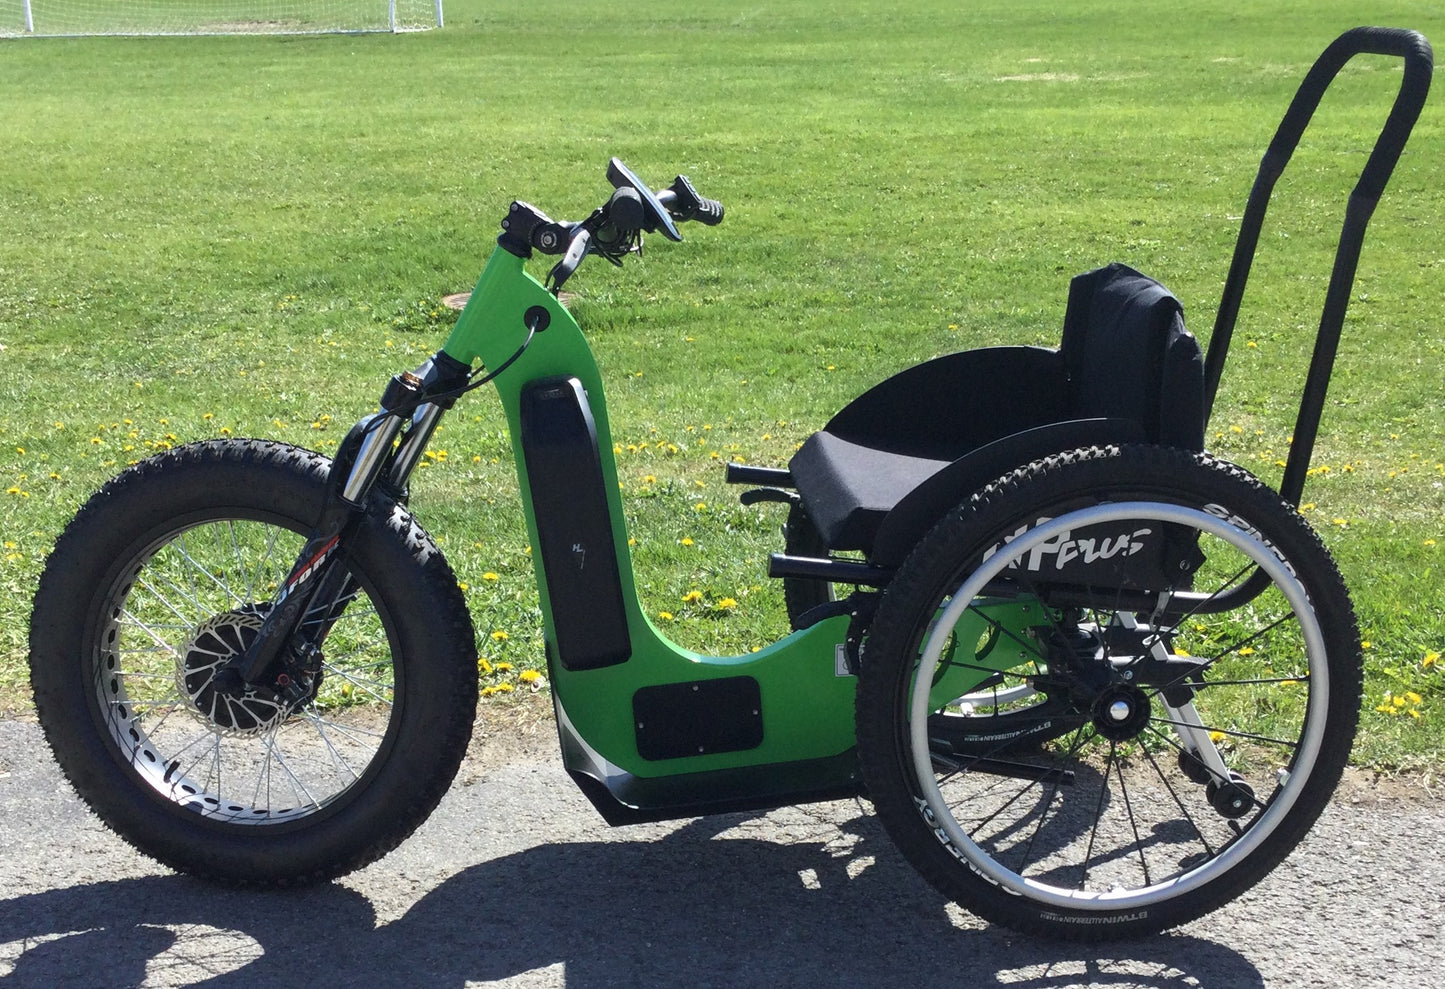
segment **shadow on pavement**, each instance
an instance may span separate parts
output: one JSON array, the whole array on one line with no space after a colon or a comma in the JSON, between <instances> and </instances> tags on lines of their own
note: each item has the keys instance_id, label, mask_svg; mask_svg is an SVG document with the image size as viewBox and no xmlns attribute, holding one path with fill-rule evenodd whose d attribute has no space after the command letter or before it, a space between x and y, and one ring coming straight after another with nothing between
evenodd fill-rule
<instances>
[{"instance_id":1,"label":"shadow on pavement","mask_svg":"<svg viewBox=\"0 0 1445 989\"><path fill-rule=\"evenodd\" d=\"M1242 955L1222 945L1189 936L1167 935L1122 944L1049 944L981 925L950 907L905 865L871 816L819 829L817 838L784 844L750 837L751 819L734 817L692 822L657 840L582 842L538 846L468 867L423 896L398 919L378 927L371 902L339 883L292 892L253 893L221 890L178 875L105 882L0 901L0 985L454 986L503 980L584 987L621 985L762 986L1006 985L1034 989L1080 985L1152 987L1263 986L1259 973Z\"/></svg>"}]
</instances>

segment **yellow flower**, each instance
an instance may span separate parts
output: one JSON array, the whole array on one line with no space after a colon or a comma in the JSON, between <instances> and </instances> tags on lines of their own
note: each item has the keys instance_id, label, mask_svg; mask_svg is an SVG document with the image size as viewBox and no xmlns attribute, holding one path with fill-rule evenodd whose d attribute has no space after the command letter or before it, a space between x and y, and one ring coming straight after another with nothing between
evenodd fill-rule
<instances>
[{"instance_id":1,"label":"yellow flower","mask_svg":"<svg viewBox=\"0 0 1445 989\"><path fill-rule=\"evenodd\" d=\"M671 612L665 611L658 612L658 618L663 621L670 621L674 620L674 616Z\"/></svg>"},{"instance_id":2,"label":"yellow flower","mask_svg":"<svg viewBox=\"0 0 1445 989\"><path fill-rule=\"evenodd\" d=\"M702 593L697 590L691 590L682 596L683 603L691 604L700 602L703 597Z\"/></svg>"},{"instance_id":3,"label":"yellow flower","mask_svg":"<svg viewBox=\"0 0 1445 989\"><path fill-rule=\"evenodd\" d=\"M518 678L520 682L528 684L538 684L543 678L539 671L535 670L526 670L521 673Z\"/></svg>"},{"instance_id":4,"label":"yellow flower","mask_svg":"<svg viewBox=\"0 0 1445 989\"><path fill-rule=\"evenodd\" d=\"M680 544L684 546L690 546L694 545L694 541L689 537L684 537L680 540Z\"/></svg>"},{"instance_id":5,"label":"yellow flower","mask_svg":"<svg viewBox=\"0 0 1445 989\"><path fill-rule=\"evenodd\" d=\"M508 633L502 630L496 630L491 633L491 638L495 641L501 642L509 639Z\"/></svg>"},{"instance_id":6,"label":"yellow flower","mask_svg":"<svg viewBox=\"0 0 1445 989\"><path fill-rule=\"evenodd\" d=\"M478 657L477 665L480 672L485 675L489 675L493 672L493 668L489 661L484 657Z\"/></svg>"},{"instance_id":7,"label":"yellow flower","mask_svg":"<svg viewBox=\"0 0 1445 989\"><path fill-rule=\"evenodd\" d=\"M1421 662L1422 667L1427 669L1436 664L1440 657L1440 653L1432 651L1424 656Z\"/></svg>"},{"instance_id":8,"label":"yellow flower","mask_svg":"<svg viewBox=\"0 0 1445 989\"><path fill-rule=\"evenodd\" d=\"M511 672L514 668L511 663L501 662L494 665L497 673L504 673Z\"/></svg>"},{"instance_id":9,"label":"yellow flower","mask_svg":"<svg viewBox=\"0 0 1445 989\"><path fill-rule=\"evenodd\" d=\"M1412 691L1407 691L1405 697L1411 704L1418 705L1422 703L1423 699L1421 695Z\"/></svg>"},{"instance_id":10,"label":"yellow flower","mask_svg":"<svg viewBox=\"0 0 1445 989\"><path fill-rule=\"evenodd\" d=\"M738 603L733 597L725 597L717 602L716 607L721 610L729 610L737 607Z\"/></svg>"},{"instance_id":11,"label":"yellow flower","mask_svg":"<svg viewBox=\"0 0 1445 989\"><path fill-rule=\"evenodd\" d=\"M499 574L489 571L482 575L482 580L494 582L500 580Z\"/></svg>"}]
</instances>

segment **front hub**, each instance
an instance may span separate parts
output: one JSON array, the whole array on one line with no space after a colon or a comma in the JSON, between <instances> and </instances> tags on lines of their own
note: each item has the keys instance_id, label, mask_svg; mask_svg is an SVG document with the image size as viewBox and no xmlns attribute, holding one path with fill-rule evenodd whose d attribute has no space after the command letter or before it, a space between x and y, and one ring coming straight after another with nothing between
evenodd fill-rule
<instances>
[{"instance_id":1,"label":"front hub","mask_svg":"<svg viewBox=\"0 0 1445 989\"><path fill-rule=\"evenodd\" d=\"M264 622L266 607L251 605L213 616L198 626L190 641L181 649L177 672L180 689L200 718L222 733L240 735L262 734L285 720L295 707L270 689L247 684L229 666L234 657L243 654L256 638Z\"/></svg>"},{"instance_id":2,"label":"front hub","mask_svg":"<svg viewBox=\"0 0 1445 989\"><path fill-rule=\"evenodd\" d=\"M1120 683L1108 686L1096 697L1092 709L1093 724L1100 735L1115 742L1128 741L1138 736L1149 722L1151 715L1150 700L1143 690L1132 684Z\"/></svg>"}]
</instances>

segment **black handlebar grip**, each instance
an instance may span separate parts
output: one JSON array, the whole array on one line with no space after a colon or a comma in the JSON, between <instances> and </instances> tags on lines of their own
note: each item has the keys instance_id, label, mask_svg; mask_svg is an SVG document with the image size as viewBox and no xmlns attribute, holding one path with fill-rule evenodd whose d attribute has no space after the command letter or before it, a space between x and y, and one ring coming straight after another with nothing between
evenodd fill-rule
<instances>
[{"instance_id":1,"label":"black handlebar grip","mask_svg":"<svg viewBox=\"0 0 1445 989\"><path fill-rule=\"evenodd\" d=\"M667 191L672 194L672 201L668 205L669 213L682 220L698 220L707 225L716 225L722 222L724 214L724 207L719 201L705 198L699 195L686 176L678 175Z\"/></svg>"},{"instance_id":2,"label":"black handlebar grip","mask_svg":"<svg viewBox=\"0 0 1445 989\"><path fill-rule=\"evenodd\" d=\"M700 197L693 218L710 226L720 224L724 217L724 207L719 201Z\"/></svg>"},{"instance_id":3,"label":"black handlebar grip","mask_svg":"<svg viewBox=\"0 0 1445 989\"><path fill-rule=\"evenodd\" d=\"M611 226L625 234L641 229L645 221L645 213L640 194L634 188L622 187L617 189L609 199L605 208L608 222Z\"/></svg>"}]
</instances>

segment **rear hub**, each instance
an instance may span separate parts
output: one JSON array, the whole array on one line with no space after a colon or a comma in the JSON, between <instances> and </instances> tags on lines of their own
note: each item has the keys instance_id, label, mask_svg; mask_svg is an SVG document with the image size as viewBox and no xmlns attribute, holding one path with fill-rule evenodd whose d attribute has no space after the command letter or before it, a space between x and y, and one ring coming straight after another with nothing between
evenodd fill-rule
<instances>
[{"instance_id":1,"label":"rear hub","mask_svg":"<svg viewBox=\"0 0 1445 989\"><path fill-rule=\"evenodd\" d=\"M1130 683L1117 683L1107 687L1099 693L1093 703L1092 710L1093 724L1100 735L1115 742L1128 741L1138 736L1148 724L1151 716L1150 701L1142 689Z\"/></svg>"}]
</instances>

